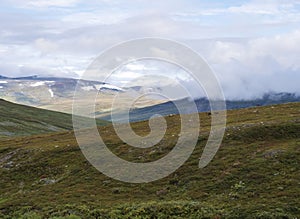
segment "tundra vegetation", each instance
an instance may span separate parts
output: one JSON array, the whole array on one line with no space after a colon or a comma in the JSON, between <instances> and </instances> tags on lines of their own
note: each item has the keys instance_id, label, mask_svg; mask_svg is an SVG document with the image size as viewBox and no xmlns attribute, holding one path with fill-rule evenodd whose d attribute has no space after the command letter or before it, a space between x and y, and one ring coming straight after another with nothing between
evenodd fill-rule
<instances>
[{"instance_id":1,"label":"tundra vegetation","mask_svg":"<svg viewBox=\"0 0 300 219\"><path fill-rule=\"evenodd\" d=\"M198 169L198 162L209 134L211 117L206 113L200 113L201 129L197 145L192 155L184 165L166 178L148 184L133 184L117 181L100 173L88 162L82 154L71 129L70 118L66 115L33 108L25 108L31 111L29 116L22 106L1 101L0 177L0 218L135 218L300 218L300 212L300 109L300 103L293 103L228 111L228 122L224 140L216 156L208 166L202 169ZM108 147L118 156L129 161L138 162L147 162L159 159L167 154L175 144L180 133L180 117L176 115L166 117L168 128L165 136L159 144L147 149L137 149L123 143L116 135L111 125L99 126L99 131ZM146 135L149 131L148 121L130 124L139 135ZM13 128L13 124L24 124L18 128ZM33 128L28 132L27 124ZM52 129L58 126L59 130ZM30 124L36 124L36 128Z\"/></svg>"}]
</instances>

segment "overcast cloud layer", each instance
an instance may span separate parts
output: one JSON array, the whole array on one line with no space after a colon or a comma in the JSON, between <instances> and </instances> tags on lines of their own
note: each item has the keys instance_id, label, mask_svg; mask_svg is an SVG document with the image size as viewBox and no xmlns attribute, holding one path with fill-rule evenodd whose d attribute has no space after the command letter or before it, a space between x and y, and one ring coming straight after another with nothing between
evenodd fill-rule
<instances>
[{"instance_id":1,"label":"overcast cloud layer","mask_svg":"<svg viewBox=\"0 0 300 219\"><path fill-rule=\"evenodd\" d=\"M227 1L171 0L158 1L136 0L129 1L107 0L93 0L89 1L77 0L3 0L0 4L0 75L13 76L36 75L50 75L70 77L76 77L84 71L95 57L100 54L103 50L123 41L143 37L161 37L179 41L186 44L203 56L215 72L221 83L227 98L249 98L261 95L266 92L293 92L300 93L300 1L295 0L237 1L231 0ZM127 69L129 77L137 73L133 66ZM121 80L127 80L123 73Z\"/></svg>"}]
</instances>

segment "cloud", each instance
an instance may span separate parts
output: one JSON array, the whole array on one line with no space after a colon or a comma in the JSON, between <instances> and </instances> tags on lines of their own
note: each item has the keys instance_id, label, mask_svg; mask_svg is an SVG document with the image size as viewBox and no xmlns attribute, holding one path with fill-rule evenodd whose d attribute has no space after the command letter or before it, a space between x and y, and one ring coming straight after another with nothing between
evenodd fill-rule
<instances>
[{"instance_id":1,"label":"cloud","mask_svg":"<svg viewBox=\"0 0 300 219\"><path fill-rule=\"evenodd\" d=\"M273 71L273 69L268 68L269 64L268 59L273 59L280 66L284 69L300 70L300 48L297 46L300 42L300 29L286 34L269 37L262 37L251 39L241 42L228 41L224 41L216 40L213 44L209 49L208 56L210 62L213 63L225 64L230 62L233 60L237 60L245 63L247 67L260 72L266 72Z\"/></svg>"},{"instance_id":2,"label":"cloud","mask_svg":"<svg viewBox=\"0 0 300 219\"><path fill-rule=\"evenodd\" d=\"M289 1L284 2L282 1L270 0L262 1L254 0L256 1L251 1L241 5L242 6L236 6L230 7L226 10L229 12L236 13L258 14L267 15L272 15L280 13L286 9L290 8L292 6L289 2L288 4Z\"/></svg>"},{"instance_id":3,"label":"cloud","mask_svg":"<svg viewBox=\"0 0 300 219\"><path fill-rule=\"evenodd\" d=\"M58 50L59 49L58 45L54 42L43 38L37 38L39 39L35 40L35 45L38 50L43 54L46 54L54 52Z\"/></svg>"},{"instance_id":4,"label":"cloud","mask_svg":"<svg viewBox=\"0 0 300 219\"><path fill-rule=\"evenodd\" d=\"M30 1L22 0L9 0L11 1L6 1L17 7L24 8L37 8L35 9L54 7L68 7L75 6L76 4L80 2L80 0L54 0L50 1L44 0L28 0Z\"/></svg>"},{"instance_id":5,"label":"cloud","mask_svg":"<svg viewBox=\"0 0 300 219\"><path fill-rule=\"evenodd\" d=\"M77 2L78 4L79 0L54 0L50 1L44 0L30 0L32 1L27 1L26 4L29 7L41 7L45 8L54 6L57 7L61 7L74 6Z\"/></svg>"},{"instance_id":6,"label":"cloud","mask_svg":"<svg viewBox=\"0 0 300 219\"><path fill-rule=\"evenodd\" d=\"M95 57L105 50L118 43L128 40L145 37L157 37L171 39L186 43L204 57L216 72L228 97L234 98L260 95L266 91L281 91L300 92L298 86L300 66L300 5L298 0L278 0L270 1L248 0L236 2L183 0L149 1L143 0L125 1L115 0L111 1L105 0L96 1L70 0L39 1L31 0L5 0L0 3L2 10L0 14L0 73L8 76L41 74L48 75L73 76L82 73L89 65ZM147 65L139 63L134 65L128 65L118 77L118 81L127 81L144 71L159 71L175 75L177 70L170 67L166 69L162 65L152 64ZM190 79L182 75L176 75L181 81L188 84Z\"/></svg>"},{"instance_id":7,"label":"cloud","mask_svg":"<svg viewBox=\"0 0 300 219\"><path fill-rule=\"evenodd\" d=\"M272 37L265 37L247 40L242 43L230 41L219 41L213 42L209 48L205 52L209 63L211 63L224 88L227 97L232 98L240 98L238 97L251 98L260 96L267 92L273 91L276 92L293 92L300 93L298 82L300 81L300 50L298 46L300 42L300 31L298 30L287 34L279 35Z\"/></svg>"}]
</instances>

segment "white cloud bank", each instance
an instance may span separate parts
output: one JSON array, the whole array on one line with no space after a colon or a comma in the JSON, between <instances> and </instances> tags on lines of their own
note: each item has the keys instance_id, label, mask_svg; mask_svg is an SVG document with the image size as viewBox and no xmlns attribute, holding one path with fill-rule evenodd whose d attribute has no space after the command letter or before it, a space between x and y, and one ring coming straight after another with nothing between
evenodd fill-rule
<instances>
[{"instance_id":1,"label":"white cloud bank","mask_svg":"<svg viewBox=\"0 0 300 219\"><path fill-rule=\"evenodd\" d=\"M249 40L241 43L239 42L217 41L213 43L210 49L206 52L209 64L210 63L218 76L227 96L231 98L237 98L241 97L249 98L262 95L266 92L291 92L300 93L299 85L300 81L300 48L296 45L300 45L300 31L298 30L290 33L271 37L265 37Z\"/></svg>"},{"instance_id":2,"label":"white cloud bank","mask_svg":"<svg viewBox=\"0 0 300 219\"><path fill-rule=\"evenodd\" d=\"M82 73L96 56L106 49L125 40L144 37L159 37L171 39L183 42L201 54L208 62L216 73L224 89L226 96L232 98L248 98L261 95L265 92L272 91L279 92L283 91L300 93L300 46L300 2L296 0L248 0L236 2L229 1L225 2L171 0L161 1L148 1L144 0L124 1L115 0L111 1L56 0L52 1L36 0L3 0L0 4L1 9L0 18L0 74L8 76L38 75L50 75L72 77ZM127 81L138 74L141 69L139 65L132 65L119 75L118 81ZM142 71L150 70L156 66L149 66Z\"/></svg>"}]
</instances>

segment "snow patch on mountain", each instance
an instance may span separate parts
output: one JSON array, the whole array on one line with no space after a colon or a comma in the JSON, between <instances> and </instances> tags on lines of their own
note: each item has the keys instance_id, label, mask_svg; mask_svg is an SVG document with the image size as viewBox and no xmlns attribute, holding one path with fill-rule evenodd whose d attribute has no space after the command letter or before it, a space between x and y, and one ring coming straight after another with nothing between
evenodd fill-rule
<instances>
[{"instance_id":1,"label":"snow patch on mountain","mask_svg":"<svg viewBox=\"0 0 300 219\"><path fill-rule=\"evenodd\" d=\"M5 81L0 81L0 84L7 84L9 82Z\"/></svg>"},{"instance_id":2,"label":"snow patch on mountain","mask_svg":"<svg viewBox=\"0 0 300 219\"><path fill-rule=\"evenodd\" d=\"M85 91L89 91L94 90L96 89L92 86L86 86L84 87L81 88Z\"/></svg>"},{"instance_id":3,"label":"snow patch on mountain","mask_svg":"<svg viewBox=\"0 0 300 219\"><path fill-rule=\"evenodd\" d=\"M33 87L36 87L45 85L45 82L44 81L41 81L33 83L29 86Z\"/></svg>"},{"instance_id":4,"label":"snow patch on mountain","mask_svg":"<svg viewBox=\"0 0 300 219\"><path fill-rule=\"evenodd\" d=\"M108 89L120 91L124 91L125 90L121 88L110 84L102 84L100 85L95 85L96 89L99 90L104 89Z\"/></svg>"},{"instance_id":5,"label":"snow patch on mountain","mask_svg":"<svg viewBox=\"0 0 300 219\"><path fill-rule=\"evenodd\" d=\"M54 81L37 81L39 82L35 82L29 85L32 87L36 87L50 84L54 83Z\"/></svg>"},{"instance_id":6,"label":"snow patch on mountain","mask_svg":"<svg viewBox=\"0 0 300 219\"><path fill-rule=\"evenodd\" d=\"M51 88L48 89L48 90L52 98L54 97L54 94Z\"/></svg>"}]
</instances>

